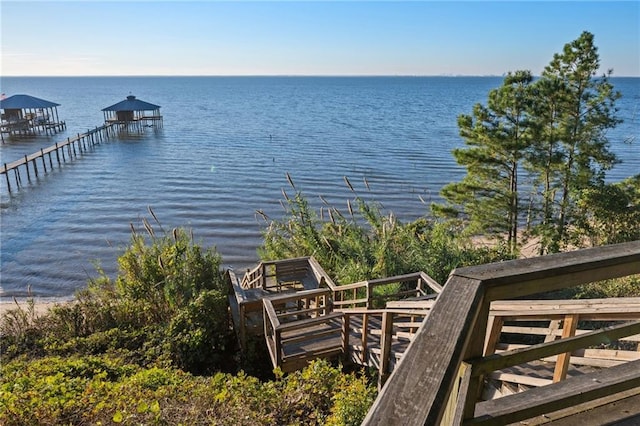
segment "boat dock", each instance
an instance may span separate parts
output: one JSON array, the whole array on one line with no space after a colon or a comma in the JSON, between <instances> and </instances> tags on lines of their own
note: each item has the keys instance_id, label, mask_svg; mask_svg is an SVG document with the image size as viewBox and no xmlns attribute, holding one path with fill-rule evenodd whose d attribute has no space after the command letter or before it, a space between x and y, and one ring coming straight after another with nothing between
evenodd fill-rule
<instances>
[{"instance_id":1,"label":"boat dock","mask_svg":"<svg viewBox=\"0 0 640 426\"><path fill-rule=\"evenodd\" d=\"M69 137L65 141L57 143L46 148L42 148L37 152L30 155L26 155L22 158L9 163L4 163L0 170L0 174L4 174L8 191L12 193L12 188L10 176L10 172L13 172L16 189L23 185L21 170L22 167L26 175L27 181L31 184L32 176L32 171L34 179L38 178L40 172L46 173L54 168L53 154L55 154L57 164L59 165L78 156L79 154L113 136L115 131L114 128L115 124L106 124L73 137ZM41 160L42 171L39 170L38 163ZM47 161L50 165L47 169Z\"/></svg>"}]
</instances>

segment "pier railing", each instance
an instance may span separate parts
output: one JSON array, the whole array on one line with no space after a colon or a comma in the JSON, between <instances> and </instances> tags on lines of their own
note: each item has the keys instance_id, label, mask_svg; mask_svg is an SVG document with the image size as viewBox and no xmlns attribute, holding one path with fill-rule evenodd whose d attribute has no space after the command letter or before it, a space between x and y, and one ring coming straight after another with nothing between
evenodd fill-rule
<instances>
[{"instance_id":1,"label":"pier railing","mask_svg":"<svg viewBox=\"0 0 640 426\"><path fill-rule=\"evenodd\" d=\"M113 130L111 124L107 124L69 138L64 141L45 148L41 148L39 151L9 163L4 163L0 170L0 175L4 173L8 192L12 192L12 187L9 175L12 171L15 179L15 187L18 188L23 184L22 176L19 169L23 167L28 183L32 180L31 171L34 175L34 179L38 178L40 173L38 163L40 159L42 170L45 173L53 169L54 165L52 154L55 154L57 164L60 165L68 159L70 160L93 146L112 136ZM49 164L49 169L47 169L47 159Z\"/></svg>"},{"instance_id":2,"label":"pier railing","mask_svg":"<svg viewBox=\"0 0 640 426\"><path fill-rule=\"evenodd\" d=\"M343 311L344 328L350 337L348 344L344 345L344 357L356 364L372 367L378 369L378 386L382 386L403 355L427 315L434 301L423 301L417 309L404 308L370 309L362 308Z\"/></svg>"},{"instance_id":3,"label":"pier railing","mask_svg":"<svg viewBox=\"0 0 640 426\"><path fill-rule=\"evenodd\" d=\"M621 277L640 273L640 241L528 259L511 261L454 270L438 299L407 350L376 399L363 424L370 425L507 424L554 411L566 409L613 394L640 388L640 360L632 360L612 367L490 401L480 401L485 375L505 367L555 355L562 371L574 350L639 334L640 322L636 321L576 335L577 318L571 316L563 318L564 324L560 339L499 353L486 352L490 341L496 341L497 327L487 336L491 303L551 291L602 280ZM495 325L495 314L490 323Z\"/></svg>"}]
</instances>

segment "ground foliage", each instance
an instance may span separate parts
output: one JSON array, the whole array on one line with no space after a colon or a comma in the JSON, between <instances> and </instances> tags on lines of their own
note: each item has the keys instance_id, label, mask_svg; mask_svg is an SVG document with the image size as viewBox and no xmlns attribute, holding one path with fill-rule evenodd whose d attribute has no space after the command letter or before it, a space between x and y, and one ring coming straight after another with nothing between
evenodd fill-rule
<instances>
[{"instance_id":1,"label":"ground foliage","mask_svg":"<svg viewBox=\"0 0 640 426\"><path fill-rule=\"evenodd\" d=\"M57 306L44 318L36 318L26 309L3 317L3 337L0 347L4 360L23 354L50 355L120 353L141 364L169 365L197 374L219 371L229 365L228 358L233 356L233 339L228 316L227 287L220 267L221 257L214 248L203 249L186 230L178 228L158 234L145 219L143 234L132 228L131 244L118 259L120 270L114 281L103 274L90 282L86 289L78 292L73 302Z\"/></svg>"},{"instance_id":2,"label":"ground foliage","mask_svg":"<svg viewBox=\"0 0 640 426\"><path fill-rule=\"evenodd\" d=\"M284 425L288 424L329 425L359 425L377 393L364 376L353 373L346 374L324 361L315 361L303 370L265 382L244 374L219 373L209 376L195 376L175 368L143 367L113 355L48 357L33 360L18 358L3 364L0 379L0 424L7 426L39 425L43 424L94 425L186 424L195 425Z\"/></svg>"}]
</instances>

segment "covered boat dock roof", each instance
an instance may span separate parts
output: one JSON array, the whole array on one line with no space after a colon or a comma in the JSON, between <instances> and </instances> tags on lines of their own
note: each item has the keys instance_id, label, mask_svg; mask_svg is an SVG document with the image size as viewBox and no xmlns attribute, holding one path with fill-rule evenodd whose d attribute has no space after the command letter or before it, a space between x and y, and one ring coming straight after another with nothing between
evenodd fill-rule
<instances>
[{"instance_id":1,"label":"covered boat dock roof","mask_svg":"<svg viewBox=\"0 0 640 426\"><path fill-rule=\"evenodd\" d=\"M110 111L114 112L121 111L150 111L159 110L160 106L156 105L137 99L134 95L129 95L126 99L122 101L101 110L104 111Z\"/></svg>"},{"instance_id":2,"label":"covered boat dock roof","mask_svg":"<svg viewBox=\"0 0 640 426\"><path fill-rule=\"evenodd\" d=\"M17 94L1 100L0 101L0 109L33 109L54 108L61 105L60 104L49 101L32 96L23 94Z\"/></svg>"},{"instance_id":3,"label":"covered boat dock roof","mask_svg":"<svg viewBox=\"0 0 640 426\"><path fill-rule=\"evenodd\" d=\"M57 108L60 104L25 94L17 94L0 100L1 118L0 134L3 142L5 134L12 136L33 136L44 131L48 135L64 130L66 124L58 118Z\"/></svg>"}]
</instances>

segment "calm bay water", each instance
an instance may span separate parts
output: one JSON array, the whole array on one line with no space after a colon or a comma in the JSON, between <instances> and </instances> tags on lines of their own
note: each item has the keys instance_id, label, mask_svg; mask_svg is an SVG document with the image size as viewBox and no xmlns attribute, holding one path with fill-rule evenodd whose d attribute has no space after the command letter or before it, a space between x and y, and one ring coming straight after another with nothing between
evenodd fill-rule
<instances>
[{"instance_id":1,"label":"calm bay water","mask_svg":"<svg viewBox=\"0 0 640 426\"><path fill-rule=\"evenodd\" d=\"M216 246L223 256L225 266L240 270L255 264L265 222L255 213L260 209L272 218L281 215L282 188L290 192L286 172L312 203L320 204L319 195L338 207L346 209L346 200L352 197L342 178L346 175L361 195L376 201L406 221L425 214L429 207L419 200L436 201L440 187L465 175L452 158L450 149L464 145L458 134L456 116L471 113L473 104L486 101L488 92L502 83L501 77L146 77L21 78L2 77L1 90L8 95L27 94L57 102L59 117L67 122L67 131L58 135L10 141L0 147L1 162L9 162L103 123L102 109L131 95L161 106L165 127L158 131L147 130L144 136L109 140L9 195L5 181L0 182L1 224L0 298L26 296L29 286L36 297L68 297L96 274L96 262L112 277L117 271L116 259L130 239L130 222L140 229L142 217L152 221L147 209L151 207L166 230L180 225L192 229L196 240L207 246ZM640 131L640 78L615 78L611 81L624 96L618 103L624 124L609 133L612 148L624 161L608 174L612 181L640 172L640 141L630 144L623 141L638 138Z\"/></svg>"}]
</instances>

